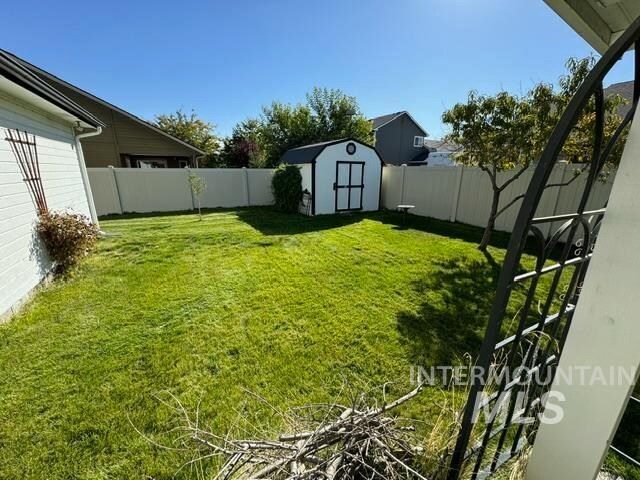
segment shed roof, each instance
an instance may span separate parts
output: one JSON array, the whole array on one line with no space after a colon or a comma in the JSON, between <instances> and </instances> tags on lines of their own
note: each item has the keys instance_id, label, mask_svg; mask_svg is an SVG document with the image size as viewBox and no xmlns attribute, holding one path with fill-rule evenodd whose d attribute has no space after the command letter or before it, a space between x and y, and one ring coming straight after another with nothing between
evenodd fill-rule
<instances>
[{"instance_id":1,"label":"shed roof","mask_svg":"<svg viewBox=\"0 0 640 480\"><path fill-rule=\"evenodd\" d=\"M302 164L313 163L326 147L340 143L353 142L375 150L376 149L372 146L352 138L349 137L340 139L316 143L294 148L289 150L284 153L279 162L281 164Z\"/></svg>"},{"instance_id":2,"label":"shed roof","mask_svg":"<svg viewBox=\"0 0 640 480\"><path fill-rule=\"evenodd\" d=\"M23 88L54 105L58 108L69 114L74 118L87 124L92 127L105 126L103 122L79 105L52 87L36 75L22 65L12 56L0 49L0 75Z\"/></svg>"},{"instance_id":3,"label":"shed roof","mask_svg":"<svg viewBox=\"0 0 640 480\"><path fill-rule=\"evenodd\" d=\"M35 76L46 80L42 82L47 85L46 81L47 79L62 85L87 98L117 112L142 125L200 154L205 155L204 151L164 131L151 123L144 120L131 113L124 110L52 74L7 51L0 49L0 53L12 59L26 70L32 72Z\"/></svg>"}]
</instances>

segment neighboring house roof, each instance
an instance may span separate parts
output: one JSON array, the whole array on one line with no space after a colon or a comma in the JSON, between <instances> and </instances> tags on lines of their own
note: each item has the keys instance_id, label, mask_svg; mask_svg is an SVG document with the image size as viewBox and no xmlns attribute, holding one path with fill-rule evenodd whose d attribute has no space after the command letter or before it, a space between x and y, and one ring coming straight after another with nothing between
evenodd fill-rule
<instances>
[{"instance_id":1,"label":"neighboring house roof","mask_svg":"<svg viewBox=\"0 0 640 480\"><path fill-rule=\"evenodd\" d=\"M78 120L82 121L93 127L106 126L103 122L89 112L55 89L22 65L12 56L0 49L0 74L7 79L70 114Z\"/></svg>"},{"instance_id":2,"label":"neighboring house roof","mask_svg":"<svg viewBox=\"0 0 640 480\"><path fill-rule=\"evenodd\" d=\"M369 119L373 124L373 129L375 130L384 125L385 125L404 113L405 112L398 112L394 113L388 114Z\"/></svg>"},{"instance_id":3,"label":"neighboring house roof","mask_svg":"<svg viewBox=\"0 0 640 480\"><path fill-rule=\"evenodd\" d=\"M291 149L285 152L278 163L285 164L292 164L290 165L313 163L326 147L345 142L353 142L371 148L375 150L376 149L372 146L349 137L336 140L327 141L303 146Z\"/></svg>"},{"instance_id":4,"label":"neighboring house roof","mask_svg":"<svg viewBox=\"0 0 640 480\"><path fill-rule=\"evenodd\" d=\"M401 111L393 113L384 115L373 118L369 120L373 123L373 129L374 131L390 123L400 117L405 115L411 119L411 120L423 133L426 137L428 135L426 131L409 113L408 111Z\"/></svg>"},{"instance_id":5,"label":"neighboring house roof","mask_svg":"<svg viewBox=\"0 0 640 480\"><path fill-rule=\"evenodd\" d=\"M459 146L449 143L444 140L432 139L424 139L424 145L428 148L438 152L456 152L460 150Z\"/></svg>"},{"instance_id":6,"label":"neighboring house roof","mask_svg":"<svg viewBox=\"0 0 640 480\"><path fill-rule=\"evenodd\" d=\"M85 96L91 100L96 102L110 109L112 109L134 121L146 127L151 129L160 134L200 154L204 155L205 152L182 140L174 136L167 133L151 123L144 120L82 89L26 61L7 51L0 49L0 53L11 58L22 66L41 77L45 78L61 84L81 95Z\"/></svg>"},{"instance_id":7,"label":"neighboring house roof","mask_svg":"<svg viewBox=\"0 0 640 480\"><path fill-rule=\"evenodd\" d=\"M623 117L631 110L632 106L633 97L634 89L634 81L627 81L613 84L604 89L605 97L613 95L619 95L627 101L626 103L618 107L618 114Z\"/></svg>"}]
</instances>

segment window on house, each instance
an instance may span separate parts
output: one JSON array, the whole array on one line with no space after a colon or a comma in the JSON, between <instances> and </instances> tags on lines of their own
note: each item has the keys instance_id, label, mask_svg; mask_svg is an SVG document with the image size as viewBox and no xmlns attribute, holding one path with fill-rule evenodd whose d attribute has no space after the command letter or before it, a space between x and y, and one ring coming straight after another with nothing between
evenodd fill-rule
<instances>
[{"instance_id":1,"label":"window on house","mask_svg":"<svg viewBox=\"0 0 640 480\"><path fill-rule=\"evenodd\" d=\"M190 166L189 160L178 160L179 168L186 168Z\"/></svg>"},{"instance_id":2,"label":"window on house","mask_svg":"<svg viewBox=\"0 0 640 480\"><path fill-rule=\"evenodd\" d=\"M141 168L167 168L167 160L165 159L145 159L143 160L138 160L139 166Z\"/></svg>"},{"instance_id":3,"label":"window on house","mask_svg":"<svg viewBox=\"0 0 640 480\"><path fill-rule=\"evenodd\" d=\"M424 146L424 137L420 136L415 136L414 139L413 146L417 148L420 148Z\"/></svg>"}]
</instances>

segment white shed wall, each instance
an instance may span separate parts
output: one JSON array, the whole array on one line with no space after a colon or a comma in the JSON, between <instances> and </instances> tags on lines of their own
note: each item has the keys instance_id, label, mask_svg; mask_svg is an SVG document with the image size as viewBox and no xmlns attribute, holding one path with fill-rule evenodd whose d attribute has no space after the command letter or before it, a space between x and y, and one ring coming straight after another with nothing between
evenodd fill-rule
<instances>
[{"instance_id":1,"label":"white shed wall","mask_svg":"<svg viewBox=\"0 0 640 480\"><path fill-rule=\"evenodd\" d=\"M316 190L313 194L315 195L315 214L330 214L335 213L335 192L332 185L336 180L336 161L365 162L363 180L364 186L362 203L364 211L374 211L379 209L380 183L382 171L380 159L373 148L356 143L357 148L355 155L347 155L345 148L348 141L326 147L316 160L315 174Z\"/></svg>"},{"instance_id":2,"label":"white shed wall","mask_svg":"<svg viewBox=\"0 0 640 480\"><path fill-rule=\"evenodd\" d=\"M313 194L312 177L312 164L303 164L299 166L300 171L302 178L302 190L307 190Z\"/></svg>"},{"instance_id":3,"label":"white shed wall","mask_svg":"<svg viewBox=\"0 0 640 480\"><path fill-rule=\"evenodd\" d=\"M11 98L0 91L0 319L14 307L41 281L52 267L42 249L33 228L38 215L20 172L19 167L9 145L5 140L7 128L18 128L36 135L41 173L48 205L51 210L69 210L91 216L83 183L71 125L57 120Z\"/></svg>"}]
</instances>

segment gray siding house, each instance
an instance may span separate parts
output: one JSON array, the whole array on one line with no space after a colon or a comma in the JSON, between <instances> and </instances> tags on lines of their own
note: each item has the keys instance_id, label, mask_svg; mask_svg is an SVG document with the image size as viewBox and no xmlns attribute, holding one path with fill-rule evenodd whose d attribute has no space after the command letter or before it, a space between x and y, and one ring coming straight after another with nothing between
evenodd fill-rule
<instances>
[{"instance_id":1,"label":"gray siding house","mask_svg":"<svg viewBox=\"0 0 640 480\"><path fill-rule=\"evenodd\" d=\"M189 144L164 132L152 124L45 71L8 52L3 51L9 57L106 124L101 135L82 139L81 142L87 167L167 168L196 167L199 158L205 153Z\"/></svg>"},{"instance_id":2,"label":"gray siding house","mask_svg":"<svg viewBox=\"0 0 640 480\"><path fill-rule=\"evenodd\" d=\"M429 134L415 121L407 111L402 111L377 117L371 119L375 137L375 147L386 164L402 165L412 162L423 162L427 159L429 150L425 144L425 139Z\"/></svg>"},{"instance_id":3,"label":"gray siding house","mask_svg":"<svg viewBox=\"0 0 640 480\"><path fill-rule=\"evenodd\" d=\"M633 104L634 80L612 84L606 88L604 90L605 97L616 95L620 95L627 102L618 107L618 113L623 119L631 109Z\"/></svg>"}]
</instances>

